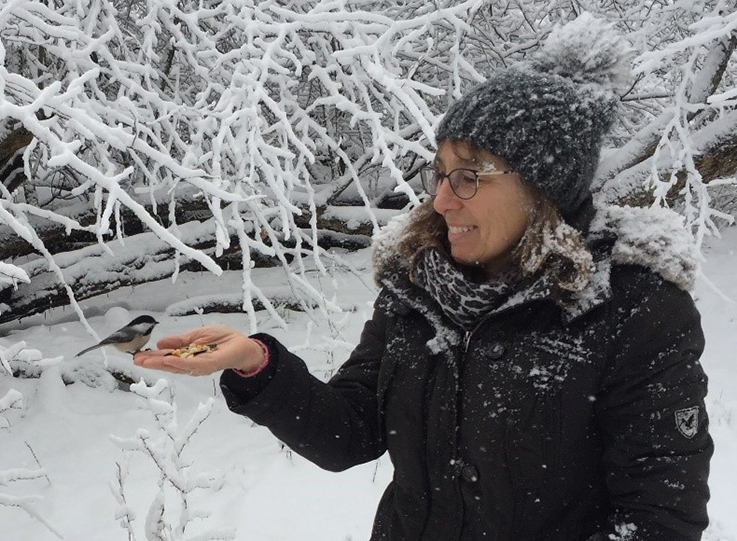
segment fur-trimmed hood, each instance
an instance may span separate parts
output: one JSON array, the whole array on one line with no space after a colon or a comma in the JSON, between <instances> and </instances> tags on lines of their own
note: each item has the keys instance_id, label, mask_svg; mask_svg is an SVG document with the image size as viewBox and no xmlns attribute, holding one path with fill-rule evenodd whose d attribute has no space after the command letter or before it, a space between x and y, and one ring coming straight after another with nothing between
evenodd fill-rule
<instances>
[{"instance_id":1,"label":"fur-trimmed hood","mask_svg":"<svg viewBox=\"0 0 737 541\"><path fill-rule=\"evenodd\" d=\"M612 248L611 259L614 264L632 264L647 268L686 291L693 290L698 273L700 256L693 238L685 225L685 220L672 210L661 208L647 208L610 206L598 211L591 225L590 237L611 235L616 239Z\"/></svg>"},{"instance_id":2,"label":"fur-trimmed hood","mask_svg":"<svg viewBox=\"0 0 737 541\"><path fill-rule=\"evenodd\" d=\"M575 295L574 304L565 311L567 320L571 320L588 311L608 298L610 293L610 273L612 265L637 265L648 269L687 291L693 290L699 267L699 255L695 244L680 215L669 209L608 206L598 208L589 228L587 244L592 246L608 241L609 247L605 257L596 261L596 269L588 286ZM373 238L374 279L380 286L390 275L410 273L412 261L400 255L397 249L398 243L409 233L407 228L411 212L392 218Z\"/></svg>"}]
</instances>

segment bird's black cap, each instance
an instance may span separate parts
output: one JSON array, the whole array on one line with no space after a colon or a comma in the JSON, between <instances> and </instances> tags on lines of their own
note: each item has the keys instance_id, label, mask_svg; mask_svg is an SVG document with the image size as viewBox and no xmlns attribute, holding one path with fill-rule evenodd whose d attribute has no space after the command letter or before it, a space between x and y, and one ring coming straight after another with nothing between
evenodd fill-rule
<instances>
[{"instance_id":1,"label":"bird's black cap","mask_svg":"<svg viewBox=\"0 0 737 541\"><path fill-rule=\"evenodd\" d=\"M129 326L146 323L153 324L158 324L159 322L155 320L152 316L148 315L143 315L137 317L129 323Z\"/></svg>"}]
</instances>

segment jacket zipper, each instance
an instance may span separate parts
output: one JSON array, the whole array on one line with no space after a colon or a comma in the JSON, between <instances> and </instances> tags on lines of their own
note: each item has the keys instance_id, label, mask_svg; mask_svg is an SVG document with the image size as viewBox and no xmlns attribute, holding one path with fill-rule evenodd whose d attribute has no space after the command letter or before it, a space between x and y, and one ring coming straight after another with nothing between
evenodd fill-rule
<instances>
[{"instance_id":1,"label":"jacket zipper","mask_svg":"<svg viewBox=\"0 0 737 541\"><path fill-rule=\"evenodd\" d=\"M468 350L470 342L473 332L473 330L467 330L466 332L465 330L464 347L464 354L468 352Z\"/></svg>"},{"instance_id":2,"label":"jacket zipper","mask_svg":"<svg viewBox=\"0 0 737 541\"><path fill-rule=\"evenodd\" d=\"M484 317L470 330L465 331L464 340L464 355L468 352L468 348L469 348L472 337L478 329L488 321L495 317L498 313L493 314L489 314Z\"/></svg>"},{"instance_id":3,"label":"jacket zipper","mask_svg":"<svg viewBox=\"0 0 737 541\"><path fill-rule=\"evenodd\" d=\"M465 331L464 342L464 356L468 351L473 334L492 316L487 316L480 321L473 329Z\"/></svg>"}]
</instances>

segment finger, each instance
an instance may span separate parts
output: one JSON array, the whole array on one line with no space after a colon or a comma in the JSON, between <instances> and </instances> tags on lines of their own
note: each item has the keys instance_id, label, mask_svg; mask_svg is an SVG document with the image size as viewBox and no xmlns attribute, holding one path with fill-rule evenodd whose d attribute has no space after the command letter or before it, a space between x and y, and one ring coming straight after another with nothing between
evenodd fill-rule
<instances>
[{"instance_id":1,"label":"finger","mask_svg":"<svg viewBox=\"0 0 737 541\"><path fill-rule=\"evenodd\" d=\"M191 370L189 369L184 369L172 366L163 363L157 362L153 362L155 363L138 364L143 367L149 370L156 370L163 371L168 373L181 374L190 374Z\"/></svg>"},{"instance_id":2,"label":"finger","mask_svg":"<svg viewBox=\"0 0 737 541\"><path fill-rule=\"evenodd\" d=\"M134 357L134 364L143 368L156 369L165 369L170 368L185 372L189 372L189 367L180 365L181 359L161 351L157 351L155 352L148 352L136 354Z\"/></svg>"},{"instance_id":3,"label":"finger","mask_svg":"<svg viewBox=\"0 0 737 541\"><path fill-rule=\"evenodd\" d=\"M160 339L157 343L158 349L174 349L183 348L201 339L203 333L199 328L179 335L171 335Z\"/></svg>"},{"instance_id":4,"label":"finger","mask_svg":"<svg viewBox=\"0 0 737 541\"><path fill-rule=\"evenodd\" d=\"M214 371L209 364L198 361L194 362L191 358L184 359L172 356L161 357L153 368L179 374L185 374L193 376L200 376L212 374Z\"/></svg>"},{"instance_id":5,"label":"finger","mask_svg":"<svg viewBox=\"0 0 737 541\"><path fill-rule=\"evenodd\" d=\"M200 362L193 362L193 358L184 358L177 356L171 355L172 350L167 349L165 350L160 350L138 351L133 358L134 365L147 369L164 371L170 373L178 374L195 375L197 376L210 374L215 371L208 366L202 367Z\"/></svg>"},{"instance_id":6,"label":"finger","mask_svg":"<svg viewBox=\"0 0 737 541\"><path fill-rule=\"evenodd\" d=\"M187 374L191 376L195 376L196 377L209 375L214 372L205 366L197 365L191 367Z\"/></svg>"},{"instance_id":7,"label":"finger","mask_svg":"<svg viewBox=\"0 0 737 541\"><path fill-rule=\"evenodd\" d=\"M203 344L208 343L216 343L219 341L231 331L226 327L214 325L216 326L206 326L194 329L178 335L172 335L164 337L157 342L158 349L174 349L183 348L193 343Z\"/></svg>"},{"instance_id":8,"label":"finger","mask_svg":"<svg viewBox=\"0 0 737 541\"><path fill-rule=\"evenodd\" d=\"M133 358L134 364L139 365L149 361L154 358L163 356L170 355L172 350L170 349L166 349L164 350L151 350L139 351L134 354Z\"/></svg>"},{"instance_id":9,"label":"finger","mask_svg":"<svg viewBox=\"0 0 737 541\"><path fill-rule=\"evenodd\" d=\"M163 371L169 373L184 375L192 375L190 371L186 371L178 369L171 367L163 367L154 369L155 370Z\"/></svg>"},{"instance_id":10,"label":"finger","mask_svg":"<svg viewBox=\"0 0 737 541\"><path fill-rule=\"evenodd\" d=\"M157 348L161 350L168 350L180 348L185 347L191 343L190 336L191 333L192 332L180 335L175 335L167 336L162 338L157 341Z\"/></svg>"},{"instance_id":11,"label":"finger","mask_svg":"<svg viewBox=\"0 0 737 541\"><path fill-rule=\"evenodd\" d=\"M171 367L191 375L206 375L221 370L219 361L207 353L204 353L189 357L168 356L156 361L160 365Z\"/></svg>"},{"instance_id":12,"label":"finger","mask_svg":"<svg viewBox=\"0 0 737 541\"><path fill-rule=\"evenodd\" d=\"M207 354L200 354L195 356L198 358L190 357L183 357L171 355L172 350L160 350L142 351L135 354L133 360L135 365L148 369L164 370L169 372L196 375L201 375L210 374L221 369L218 360Z\"/></svg>"},{"instance_id":13,"label":"finger","mask_svg":"<svg viewBox=\"0 0 737 541\"><path fill-rule=\"evenodd\" d=\"M198 376L207 375L223 370L222 361L210 354L204 353L197 356L196 362L189 362L190 370L189 374ZM188 361L192 361L192 358L189 358Z\"/></svg>"}]
</instances>

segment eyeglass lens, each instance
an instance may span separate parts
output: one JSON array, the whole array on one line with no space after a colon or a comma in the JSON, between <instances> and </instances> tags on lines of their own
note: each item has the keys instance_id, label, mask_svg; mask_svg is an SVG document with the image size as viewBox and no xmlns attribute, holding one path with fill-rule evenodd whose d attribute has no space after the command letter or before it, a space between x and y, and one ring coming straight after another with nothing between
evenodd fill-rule
<instances>
[{"instance_id":1,"label":"eyeglass lens","mask_svg":"<svg viewBox=\"0 0 737 541\"><path fill-rule=\"evenodd\" d=\"M454 170L449 173L445 173L433 168L429 168L421 171L421 180L426 191L433 196L437 194L438 187L445 178L449 179L451 189L459 198L466 199L473 197L477 190L477 174L474 170L458 169Z\"/></svg>"}]
</instances>

